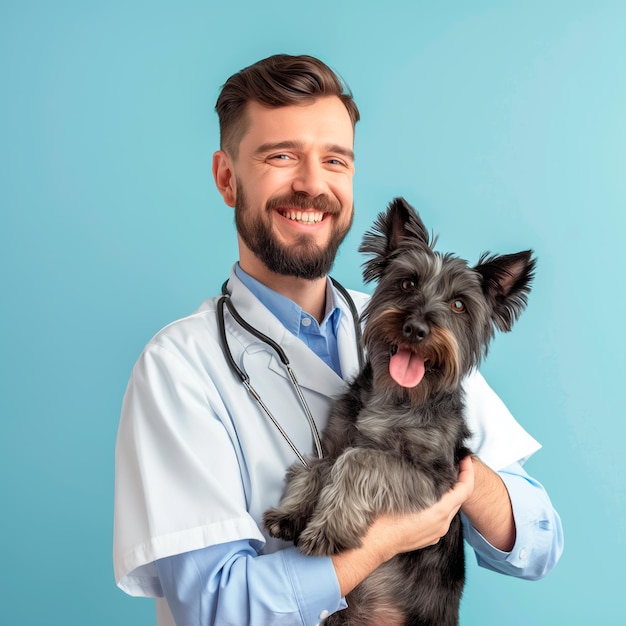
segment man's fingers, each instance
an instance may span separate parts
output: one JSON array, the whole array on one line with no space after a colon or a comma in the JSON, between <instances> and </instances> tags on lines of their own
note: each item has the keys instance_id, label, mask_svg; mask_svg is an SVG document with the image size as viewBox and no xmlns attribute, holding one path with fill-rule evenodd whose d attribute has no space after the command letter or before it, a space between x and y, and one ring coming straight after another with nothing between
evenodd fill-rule
<instances>
[{"instance_id":1,"label":"man's fingers","mask_svg":"<svg viewBox=\"0 0 626 626\"><path fill-rule=\"evenodd\" d=\"M459 469L458 482L462 483L466 485L471 489L473 489L474 481L474 467L471 454L460 460Z\"/></svg>"},{"instance_id":2,"label":"man's fingers","mask_svg":"<svg viewBox=\"0 0 626 626\"><path fill-rule=\"evenodd\" d=\"M453 509L454 515L465 501L472 493L474 484L474 470L472 461L470 455L460 460L458 479L456 484L442 497L441 502Z\"/></svg>"}]
</instances>

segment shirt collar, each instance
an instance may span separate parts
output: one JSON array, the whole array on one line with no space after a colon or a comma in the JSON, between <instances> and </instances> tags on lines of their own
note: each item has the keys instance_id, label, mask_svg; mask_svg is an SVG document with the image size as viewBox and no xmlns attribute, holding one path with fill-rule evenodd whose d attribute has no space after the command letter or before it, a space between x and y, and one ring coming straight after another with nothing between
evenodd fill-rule
<instances>
[{"instance_id":1,"label":"shirt collar","mask_svg":"<svg viewBox=\"0 0 626 626\"><path fill-rule=\"evenodd\" d=\"M266 286L245 272L237 262L235 266L235 273L240 280L252 293L285 327L290 332L296 336L300 336L302 316L310 317L311 325L318 327L317 321L311 316L303 311L301 307L291 300ZM323 321L319 325L320 333L326 333L329 328L336 337L336 335L342 312L337 303L337 295L331 281L327 278L326 293L326 307Z\"/></svg>"}]
</instances>

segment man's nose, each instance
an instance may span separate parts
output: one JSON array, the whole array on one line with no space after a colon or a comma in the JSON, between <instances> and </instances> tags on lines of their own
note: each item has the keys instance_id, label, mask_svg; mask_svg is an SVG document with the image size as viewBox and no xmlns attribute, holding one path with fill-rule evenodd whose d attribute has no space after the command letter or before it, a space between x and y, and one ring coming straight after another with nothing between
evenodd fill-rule
<instances>
[{"instance_id":1,"label":"man's nose","mask_svg":"<svg viewBox=\"0 0 626 626\"><path fill-rule=\"evenodd\" d=\"M293 190L297 192L304 193L311 196L318 196L327 193L328 189L326 179L326 172L322 163L314 159L306 159L301 162L292 183Z\"/></svg>"}]
</instances>

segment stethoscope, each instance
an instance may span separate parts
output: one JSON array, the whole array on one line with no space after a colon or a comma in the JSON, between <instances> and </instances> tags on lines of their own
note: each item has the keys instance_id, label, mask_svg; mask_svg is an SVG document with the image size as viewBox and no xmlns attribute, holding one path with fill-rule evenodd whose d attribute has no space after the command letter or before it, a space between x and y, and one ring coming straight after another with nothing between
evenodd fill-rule
<instances>
[{"instance_id":1,"label":"stethoscope","mask_svg":"<svg viewBox=\"0 0 626 626\"><path fill-rule=\"evenodd\" d=\"M221 343L223 352L231 369L282 436L302 464L309 470L309 466L304 456L298 449L252 385L248 374L237 365L228 344L225 323L225 306L235 321L248 332L275 351L286 371L303 409L311 431L316 452L319 459L323 458L321 438L310 409L285 352L273 339L262 333L247 322L239 313L232 302L226 281L222 286L222 294L217 304L217 317ZM358 355L359 369L362 369L364 362L361 327L357 309L347 290L335 280L331 278L333 285L345 300L350 310L354 324Z\"/></svg>"}]
</instances>

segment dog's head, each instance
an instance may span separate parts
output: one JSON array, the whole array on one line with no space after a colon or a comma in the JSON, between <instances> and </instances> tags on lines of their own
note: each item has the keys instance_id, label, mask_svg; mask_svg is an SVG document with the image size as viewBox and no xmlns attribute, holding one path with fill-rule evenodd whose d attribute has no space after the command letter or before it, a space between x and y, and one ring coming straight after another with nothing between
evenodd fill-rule
<instances>
[{"instance_id":1,"label":"dog's head","mask_svg":"<svg viewBox=\"0 0 626 626\"><path fill-rule=\"evenodd\" d=\"M500 256L483 254L476 266L470 267L467 262L451 254L442 254L434 250L435 239L431 238L415 210L403 198L397 198L377 218L373 227L364 237L360 250L371 258L364 263L364 280L378 283L363 316L365 324L364 341L374 373L374 383L419 403L434 392L454 389L464 376L484 358L495 328L508 332L525 307L536 263L531 250Z\"/></svg>"}]
</instances>

